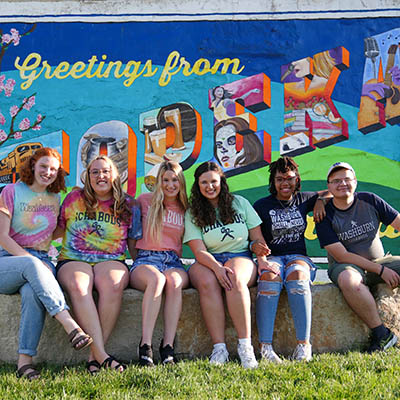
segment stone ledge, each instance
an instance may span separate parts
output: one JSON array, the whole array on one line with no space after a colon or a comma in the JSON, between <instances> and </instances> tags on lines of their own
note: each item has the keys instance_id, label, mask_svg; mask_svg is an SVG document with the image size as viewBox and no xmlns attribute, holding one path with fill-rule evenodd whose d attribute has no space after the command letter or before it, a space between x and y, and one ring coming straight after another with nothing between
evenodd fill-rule
<instances>
[{"instance_id":1,"label":"stone ledge","mask_svg":"<svg viewBox=\"0 0 400 400\"><path fill-rule=\"evenodd\" d=\"M312 286L313 302L313 319L311 337L314 353L333 352L341 352L360 349L368 343L369 330L355 314L348 307L338 289L332 284ZM175 348L179 358L207 357L211 352L212 344L202 319L197 291L192 288L183 291L183 309L177 332ZM128 289L124 292L121 312L115 329L107 345L107 351L120 359L128 361L137 359L137 348L141 335L141 307L142 293L132 289ZM72 349L62 328L56 321L47 316L36 359L39 362L44 361L60 364L74 364L87 360L88 350L77 352ZM20 312L20 295L0 295L0 314L4 317L0 327L0 360L7 362L15 362L17 357L18 331ZM295 334L290 311L288 305L286 293L282 291L275 325L274 346L277 352L286 356L290 354L295 346ZM398 334L400 326L399 316L400 294L397 289L393 292L384 284L377 286L376 292L378 308L386 324ZM226 337L228 348L232 355L236 354L237 337L231 321L227 316ZM157 322L154 334L155 357L158 358L158 348L162 335L162 317ZM255 307L252 307L252 316L253 344L258 350L258 339L255 321ZM256 289L254 286L251 290L252 304L254 305Z\"/></svg>"}]
</instances>

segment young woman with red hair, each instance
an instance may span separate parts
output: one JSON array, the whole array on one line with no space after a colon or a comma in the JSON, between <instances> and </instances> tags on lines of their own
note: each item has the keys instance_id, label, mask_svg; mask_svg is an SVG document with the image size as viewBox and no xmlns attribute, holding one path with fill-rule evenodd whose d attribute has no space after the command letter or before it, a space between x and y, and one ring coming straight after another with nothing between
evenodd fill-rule
<instances>
[{"instance_id":1,"label":"young woman with red hair","mask_svg":"<svg viewBox=\"0 0 400 400\"><path fill-rule=\"evenodd\" d=\"M69 336L73 347L78 350L88 346L92 341L91 337L85 334L69 313L63 294L54 276L55 269L48 256L48 252L53 232L57 225L60 200L59 192L65 189L64 177L65 173L61 165L61 156L56 150L49 148L39 148L25 163L20 173L20 181L6 186L0 194L0 294L13 294L19 292L21 296L21 314L19 340L18 376L31 380L39 378L39 373L32 364L32 357L36 355L39 341L44 323L46 311L62 324Z\"/></svg>"}]
</instances>

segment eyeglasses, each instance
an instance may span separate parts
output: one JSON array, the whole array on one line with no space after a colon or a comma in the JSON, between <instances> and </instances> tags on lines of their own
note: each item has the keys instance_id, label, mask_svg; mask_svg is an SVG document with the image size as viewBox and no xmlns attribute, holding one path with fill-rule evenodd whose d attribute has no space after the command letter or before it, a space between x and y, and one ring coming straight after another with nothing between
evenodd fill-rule
<instances>
[{"instance_id":1,"label":"eyeglasses","mask_svg":"<svg viewBox=\"0 0 400 400\"><path fill-rule=\"evenodd\" d=\"M110 176L111 174L111 169L104 169L100 170L94 169L89 172L92 176L96 177L100 175L101 174L105 176Z\"/></svg>"},{"instance_id":2,"label":"eyeglasses","mask_svg":"<svg viewBox=\"0 0 400 400\"><path fill-rule=\"evenodd\" d=\"M291 177L285 177L287 178L281 177L276 177L275 179L276 183L280 184L284 183L282 182L294 183L297 178L297 176L293 176Z\"/></svg>"},{"instance_id":3,"label":"eyeglasses","mask_svg":"<svg viewBox=\"0 0 400 400\"><path fill-rule=\"evenodd\" d=\"M352 182L353 180L354 182L354 178L345 178L341 179L334 179L327 183L330 183L328 184L338 185L342 183L343 181L346 184L348 184Z\"/></svg>"}]
</instances>

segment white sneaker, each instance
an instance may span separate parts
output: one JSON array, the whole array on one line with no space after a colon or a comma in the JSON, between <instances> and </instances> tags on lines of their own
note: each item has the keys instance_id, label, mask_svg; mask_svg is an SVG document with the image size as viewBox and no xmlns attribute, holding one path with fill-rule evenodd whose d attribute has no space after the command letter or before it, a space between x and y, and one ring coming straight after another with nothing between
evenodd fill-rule
<instances>
[{"instance_id":1,"label":"white sneaker","mask_svg":"<svg viewBox=\"0 0 400 400\"><path fill-rule=\"evenodd\" d=\"M255 357L254 350L252 345L244 345L239 344L238 347L238 354L240 358L243 368L248 369L258 368L258 363Z\"/></svg>"},{"instance_id":2,"label":"white sneaker","mask_svg":"<svg viewBox=\"0 0 400 400\"><path fill-rule=\"evenodd\" d=\"M282 361L279 357L275 352L271 344L262 343L261 348L261 356L264 360L275 363L282 363Z\"/></svg>"},{"instance_id":3,"label":"white sneaker","mask_svg":"<svg viewBox=\"0 0 400 400\"><path fill-rule=\"evenodd\" d=\"M227 347L218 347L213 349L212 353L210 356L210 363L216 365L221 365L225 363L229 360L229 354L226 348Z\"/></svg>"},{"instance_id":4,"label":"white sneaker","mask_svg":"<svg viewBox=\"0 0 400 400\"><path fill-rule=\"evenodd\" d=\"M299 343L296 347L293 353L292 358L293 360L300 361L304 361L309 362L312 358L312 348L311 344L307 344Z\"/></svg>"}]
</instances>

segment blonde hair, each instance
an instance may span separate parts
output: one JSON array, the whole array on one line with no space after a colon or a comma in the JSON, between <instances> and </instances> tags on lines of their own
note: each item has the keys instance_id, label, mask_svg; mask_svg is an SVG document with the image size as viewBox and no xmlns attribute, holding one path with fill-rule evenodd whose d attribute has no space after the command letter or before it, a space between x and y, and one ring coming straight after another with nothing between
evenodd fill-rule
<instances>
[{"instance_id":1,"label":"blonde hair","mask_svg":"<svg viewBox=\"0 0 400 400\"><path fill-rule=\"evenodd\" d=\"M325 52L318 53L313 56L314 70L315 75L329 79L332 70L335 66L336 65L335 60L329 53L329 51L323 51Z\"/></svg>"},{"instance_id":2,"label":"blonde hair","mask_svg":"<svg viewBox=\"0 0 400 400\"><path fill-rule=\"evenodd\" d=\"M152 240L156 241L160 240L165 210L164 202L164 194L162 188L162 180L164 175L167 171L171 171L176 174L180 185L180 188L177 199L184 212L188 207L188 202L186 190L186 183L182 168L179 163L171 161L163 161L161 164L157 174L154 192L151 201L149 211L147 217L147 232Z\"/></svg>"},{"instance_id":3,"label":"blonde hair","mask_svg":"<svg viewBox=\"0 0 400 400\"><path fill-rule=\"evenodd\" d=\"M131 209L127 203L129 197L123 190L119 173L115 165L111 159L104 155L99 155L92 160L91 160L86 170L83 192L84 196L84 202L89 215L94 213L96 208L98 207L98 201L95 192L90 183L90 177L89 177L91 168L94 162L100 160L104 160L110 166L111 172L112 194L114 201L111 207L111 210L116 217L122 217L126 218L132 215Z\"/></svg>"}]
</instances>

